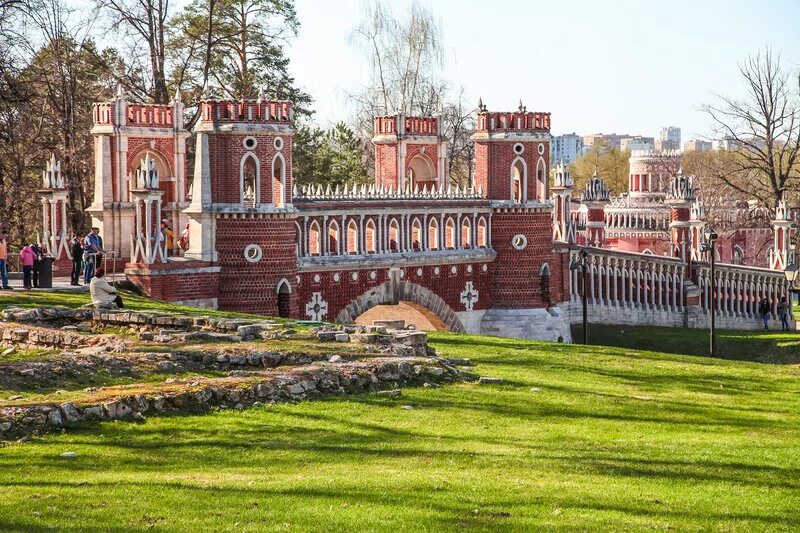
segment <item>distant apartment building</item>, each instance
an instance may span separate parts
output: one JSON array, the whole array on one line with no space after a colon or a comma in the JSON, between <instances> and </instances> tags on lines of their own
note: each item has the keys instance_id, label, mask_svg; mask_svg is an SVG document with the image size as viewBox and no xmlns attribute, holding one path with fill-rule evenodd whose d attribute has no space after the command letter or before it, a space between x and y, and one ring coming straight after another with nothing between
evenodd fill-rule
<instances>
[{"instance_id":1,"label":"distant apartment building","mask_svg":"<svg viewBox=\"0 0 800 533\"><path fill-rule=\"evenodd\" d=\"M655 147L655 141L653 137L644 137L639 135L622 138L620 141L620 150L653 150Z\"/></svg>"},{"instance_id":2,"label":"distant apartment building","mask_svg":"<svg viewBox=\"0 0 800 533\"><path fill-rule=\"evenodd\" d=\"M601 142L609 148L614 149L612 148L620 149L620 144L622 139L631 137L631 135L625 134L619 134L614 133L610 134L597 133L595 134L590 134L583 137L584 146L588 149L592 147L597 142Z\"/></svg>"},{"instance_id":3,"label":"distant apartment building","mask_svg":"<svg viewBox=\"0 0 800 533\"><path fill-rule=\"evenodd\" d=\"M693 139L685 142L683 146L684 152L689 152L696 151L700 152L711 151L713 148L713 143L710 141L705 141Z\"/></svg>"},{"instance_id":4,"label":"distant apartment building","mask_svg":"<svg viewBox=\"0 0 800 533\"><path fill-rule=\"evenodd\" d=\"M656 142L655 148L658 150L681 150L681 128L674 126L668 126L661 129L660 137Z\"/></svg>"},{"instance_id":5,"label":"distant apartment building","mask_svg":"<svg viewBox=\"0 0 800 533\"><path fill-rule=\"evenodd\" d=\"M569 164L576 160L581 155L584 153L584 141L583 137L575 133L553 136L551 144L551 162L555 164L562 162L565 164Z\"/></svg>"}]
</instances>

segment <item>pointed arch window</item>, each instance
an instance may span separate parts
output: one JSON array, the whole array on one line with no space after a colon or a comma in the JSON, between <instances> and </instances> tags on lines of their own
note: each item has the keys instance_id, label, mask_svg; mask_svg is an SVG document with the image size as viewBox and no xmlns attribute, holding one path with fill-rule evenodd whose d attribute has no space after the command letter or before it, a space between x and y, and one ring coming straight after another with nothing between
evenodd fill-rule
<instances>
[{"instance_id":1,"label":"pointed arch window","mask_svg":"<svg viewBox=\"0 0 800 533\"><path fill-rule=\"evenodd\" d=\"M377 242L376 238L377 234L375 226L373 219L369 219L366 224L365 229L365 242L364 244L366 253L376 253L377 249Z\"/></svg>"},{"instance_id":2,"label":"pointed arch window","mask_svg":"<svg viewBox=\"0 0 800 533\"><path fill-rule=\"evenodd\" d=\"M439 221L435 218L431 218L428 227L428 250L438 250L440 246L439 237Z\"/></svg>"},{"instance_id":3,"label":"pointed arch window","mask_svg":"<svg viewBox=\"0 0 800 533\"><path fill-rule=\"evenodd\" d=\"M359 241L358 243L359 236L358 227L355 221L351 219L348 223L347 228L347 254L355 254L359 253Z\"/></svg>"},{"instance_id":4,"label":"pointed arch window","mask_svg":"<svg viewBox=\"0 0 800 533\"><path fill-rule=\"evenodd\" d=\"M456 244L456 230L455 223L452 217L447 219L445 227L445 249L454 249Z\"/></svg>"},{"instance_id":5,"label":"pointed arch window","mask_svg":"<svg viewBox=\"0 0 800 533\"><path fill-rule=\"evenodd\" d=\"M513 161L511 169L511 179L510 186L511 200L516 203L522 203L526 201L527 175L527 170L524 160L518 157Z\"/></svg>"},{"instance_id":6,"label":"pointed arch window","mask_svg":"<svg viewBox=\"0 0 800 533\"><path fill-rule=\"evenodd\" d=\"M242 159L240 165L240 201L243 207L250 208L258 207L259 183L259 164L258 160L252 153L248 153Z\"/></svg>"},{"instance_id":7,"label":"pointed arch window","mask_svg":"<svg viewBox=\"0 0 800 533\"><path fill-rule=\"evenodd\" d=\"M470 219L466 217L463 217L461 227L461 234L460 238L461 248L470 248L472 245L472 225Z\"/></svg>"},{"instance_id":8,"label":"pointed arch window","mask_svg":"<svg viewBox=\"0 0 800 533\"><path fill-rule=\"evenodd\" d=\"M281 208L285 206L286 180L286 165L282 154L279 153L275 155L272 164L272 201L275 207Z\"/></svg>"},{"instance_id":9,"label":"pointed arch window","mask_svg":"<svg viewBox=\"0 0 800 533\"><path fill-rule=\"evenodd\" d=\"M537 164L537 201L543 202L547 200L547 176L546 165L544 159L540 157Z\"/></svg>"},{"instance_id":10,"label":"pointed arch window","mask_svg":"<svg viewBox=\"0 0 800 533\"><path fill-rule=\"evenodd\" d=\"M415 218L412 223L411 232L411 242L412 250L417 251L422 251L422 226L419 219Z\"/></svg>"},{"instance_id":11,"label":"pointed arch window","mask_svg":"<svg viewBox=\"0 0 800 533\"><path fill-rule=\"evenodd\" d=\"M399 251L398 242L399 244L399 235L400 235L398 223L396 219L392 219L389 225L388 237L389 251L394 252Z\"/></svg>"},{"instance_id":12,"label":"pointed arch window","mask_svg":"<svg viewBox=\"0 0 800 533\"><path fill-rule=\"evenodd\" d=\"M328 226L328 253L332 255L338 255L340 252L339 248L340 234L340 229L338 224L335 220L331 220Z\"/></svg>"},{"instance_id":13,"label":"pointed arch window","mask_svg":"<svg viewBox=\"0 0 800 533\"><path fill-rule=\"evenodd\" d=\"M487 247L488 242L487 229L487 223L485 217L479 217L477 225L477 239L476 246L483 248Z\"/></svg>"},{"instance_id":14,"label":"pointed arch window","mask_svg":"<svg viewBox=\"0 0 800 533\"><path fill-rule=\"evenodd\" d=\"M309 241L308 244L308 251L309 255L316 256L321 255L321 235L320 226L316 220L311 223L309 228L308 237Z\"/></svg>"},{"instance_id":15,"label":"pointed arch window","mask_svg":"<svg viewBox=\"0 0 800 533\"><path fill-rule=\"evenodd\" d=\"M540 269L539 274L539 281L540 297L543 303L550 307L551 303L550 292L550 268L547 263L543 263Z\"/></svg>"}]
</instances>

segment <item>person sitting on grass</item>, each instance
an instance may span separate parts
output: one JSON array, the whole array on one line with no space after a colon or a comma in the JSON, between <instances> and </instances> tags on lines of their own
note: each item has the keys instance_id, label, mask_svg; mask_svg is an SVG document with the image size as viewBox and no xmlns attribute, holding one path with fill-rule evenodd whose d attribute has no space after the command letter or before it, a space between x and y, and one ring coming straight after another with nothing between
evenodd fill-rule
<instances>
[{"instance_id":1,"label":"person sitting on grass","mask_svg":"<svg viewBox=\"0 0 800 533\"><path fill-rule=\"evenodd\" d=\"M115 288L104 279L104 268L96 268L94 276L89 285L92 304L98 307L108 308L114 305L119 308L123 308L124 306L122 299L117 293Z\"/></svg>"}]
</instances>

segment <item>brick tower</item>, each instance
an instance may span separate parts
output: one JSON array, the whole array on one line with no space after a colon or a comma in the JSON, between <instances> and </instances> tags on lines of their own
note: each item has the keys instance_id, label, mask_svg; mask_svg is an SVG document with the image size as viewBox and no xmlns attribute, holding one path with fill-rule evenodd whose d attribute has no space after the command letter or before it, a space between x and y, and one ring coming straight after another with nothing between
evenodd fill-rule
<instances>
[{"instance_id":1,"label":"brick tower","mask_svg":"<svg viewBox=\"0 0 800 533\"><path fill-rule=\"evenodd\" d=\"M588 181L582 199L582 204L586 206L587 212L585 242L588 246L599 247L603 247L606 241L605 231L606 227L605 218L605 206L610 202L610 191L606 188L604 180L597 176L596 169L594 174Z\"/></svg>"},{"instance_id":2,"label":"brick tower","mask_svg":"<svg viewBox=\"0 0 800 533\"><path fill-rule=\"evenodd\" d=\"M200 119L195 129L196 139L195 166L191 205L185 211L190 220L190 244L186 258L220 264L218 305L220 309L235 309L263 314L286 315L297 308L296 300L297 270L296 245L297 239L296 210L292 205L292 146L295 129L291 101L267 101L261 92L257 100L215 100L207 97L201 102Z\"/></svg>"},{"instance_id":3,"label":"brick tower","mask_svg":"<svg viewBox=\"0 0 800 533\"><path fill-rule=\"evenodd\" d=\"M432 188L442 188L447 186L448 162L448 143L443 135L441 116L417 117L399 114L374 117L375 185L398 190Z\"/></svg>"},{"instance_id":4,"label":"brick tower","mask_svg":"<svg viewBox=\"0 0 800 533\"><path fill-rule=\"evenodd\" d=\"M680 169L677 174L671 178L666 200L671 209L670 233L673 256L681 258L683 262L688 262L691 256L692 247L691 232L691 211L695 196L691 178L683 176Z\"/></svg>"},{"instance_id":5,"label":"brick tower","mask_svg":"<svg viewBox=\"0 0 800 533\"><path fill-rule=\"evenodd\" d=\"M131 254L130 236L135 233L134 185L134 177L142 162L149 156L153 161L159 176L159 187L163 192L161 207L162 215L175 228L181 228L186 220L180 211L188 205L186 174L185 143L190 134L183 126L183 106L178 92L172 104L164 105L128 103L121 85L113 102L95 104L93 112L94 125L91 131L94 137L95 169L95 191L92 205L86 211L92 215L92 225L99 227L106 249L114 252L118 258L128 258Z\"/></svg>"}]
</instances>

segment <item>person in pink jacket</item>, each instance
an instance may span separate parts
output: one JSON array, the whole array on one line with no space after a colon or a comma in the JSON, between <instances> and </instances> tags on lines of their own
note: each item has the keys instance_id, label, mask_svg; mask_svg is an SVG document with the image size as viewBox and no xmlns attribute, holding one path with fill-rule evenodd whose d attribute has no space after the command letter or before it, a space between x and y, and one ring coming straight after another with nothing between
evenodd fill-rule
<instances>
[{"instance_id":1,"label":"person in pink jacket","mask_svg":"<svg viewBox=\"0 0 800 533\"><path fill-rule=\"evenodd\" d=\"M34 263L36 255L30 245L25 245L20 252L20 264L23 269L23 273L24 289L32 289L32 275Z\"/></svg>"}]
</instances>

